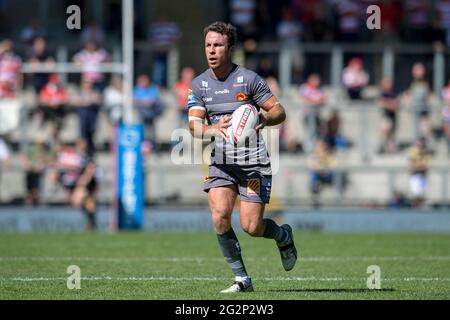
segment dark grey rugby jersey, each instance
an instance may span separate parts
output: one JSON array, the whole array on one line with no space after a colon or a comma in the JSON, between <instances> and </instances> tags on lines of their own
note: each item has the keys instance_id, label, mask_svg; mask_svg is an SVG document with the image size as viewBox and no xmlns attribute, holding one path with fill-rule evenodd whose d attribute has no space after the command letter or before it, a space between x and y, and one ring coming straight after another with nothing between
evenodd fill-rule
<instances>
[{"instance_id":1,"label":"dark grey rugby jersey","mask_svg":"<svg viewBox=\"0 0 450 320\"><path fill-rule=\"evenodd\" d=\"M259 104L263 103L273 96L265 80L254 72L238 65L234 65L232 71L226 79L222 80L218 80L212 77L212 71L208 69L192 81L190 94L188 100L188 109L201 109L206 111L208 124L216 124L223 116L231 114L242 104L249 103L253 105L260 111ZM270 162L264 140L259 132L248 144L246 147L235 147L221 139L216 138L211 155L211 163L226 164L230 163L260 167L261 171L270 175Z\"/></svg>"}]
</instances>

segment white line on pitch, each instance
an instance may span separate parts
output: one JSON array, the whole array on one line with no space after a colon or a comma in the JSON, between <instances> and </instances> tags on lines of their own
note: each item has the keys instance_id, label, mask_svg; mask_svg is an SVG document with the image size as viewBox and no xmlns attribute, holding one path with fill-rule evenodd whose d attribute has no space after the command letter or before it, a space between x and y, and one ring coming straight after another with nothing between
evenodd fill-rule
<instances>
[{"instance_id":1,"label":"white line on pitch","mask_svg":"<svg viewBox=\"0 0 450 320\"><path fill-rule=\"evenodd\" d=\"M3 261L82 261L129 262L135 261L176 262L194 262L217 261L223 261L223 258L199 257L75 257L54 257L44 256L40 257L36 256L7 256L3 257L0 257L0 262ZM337 257L315 256L298 257L303 262L310 261L314 262L327 261L403 261L429 260L430 261L450 261L450 256L371 256L349 256ZM276 259L264 257L257 258L249 257L245 260L254 261L268 261Z\"/></svg>"},{"instance_id":2,"label":"white line on pitch","mask_svg":"<svg viewBox=\"0 0 450 320\"><path fill-rule=\"evenodd\" d=\"M91 276L89 277L81 277L81 280L86 281L136 281L140 282L153 281L228 281L230 278L204 277L169 277L165 276L157 277L158 276L142 277L135 276L129 277L121 277L99 276ZM267 277L252 279L256 281L299 281L334 282L357 281L366 281L366 278L327 277L286 277L288 278L278 277L273 278ZM412 277L408 277L406 278L383 278L382 281L388 281L397 282L401 281L412 282L446 282L450 281L450 278L428 277L430 278ZM29 277L14 277L8 278L2 277L0 281L34 282L47 281L64 281L68 279L64 277L37 277L33 278Z\"/></svg>"}]
</instances>

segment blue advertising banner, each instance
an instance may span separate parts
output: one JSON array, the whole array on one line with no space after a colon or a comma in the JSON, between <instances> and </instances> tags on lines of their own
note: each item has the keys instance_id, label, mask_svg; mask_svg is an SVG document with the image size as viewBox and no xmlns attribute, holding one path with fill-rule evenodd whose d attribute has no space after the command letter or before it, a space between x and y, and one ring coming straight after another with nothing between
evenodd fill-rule
<instances>
[{"instance_id":1,"label":"blue advertising banner","mask_svg":"<svg viewBox=\"0 0 450 320\"><path fill-rule=\"evenodd\" d=\"M144 179L142 162L141 143L142 145L144 128L142 124L135 124L131 125L125 124L118 125L117 140L117 195L118 225L119 229L141 229L143 225Z\"/></svg>"}]
</instances>

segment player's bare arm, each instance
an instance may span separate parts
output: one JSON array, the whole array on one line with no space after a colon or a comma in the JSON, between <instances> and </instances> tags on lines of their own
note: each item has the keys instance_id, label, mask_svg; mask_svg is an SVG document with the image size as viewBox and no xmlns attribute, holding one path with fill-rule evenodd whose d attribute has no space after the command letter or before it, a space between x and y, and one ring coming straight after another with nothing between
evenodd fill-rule
<instances>
[{"instance_id":1,"label":"player's bare arm","mask_svg":"<svg viewBox=\"0 0 450 320\"><path fill-rule=\"evenodd\" d=\"M285 109L284 108L275 96L273 96L267 100L259 106L266 112L259 112L260 122L256 129L257 130L263 129L266 126L272 126L280 124L285 121L286 117Z\"/></svg>"},{"instance_id":2,"label":"player's bare arm","mask_svg":"<svg viewBox=\"0 0 450 320\"><path fill-rule=\"evenodd\" d=\"M216 124L208 125L204 124L206 113L204 110L198 109L190 109L189 112L189 128L191 133L193 137L202 139L205 138L209 138L213 136L219 136L226 140L228 140L226 132L227 128L231 125L231 116L227 115L220 119Z\"/></svg>"}]
</instances>

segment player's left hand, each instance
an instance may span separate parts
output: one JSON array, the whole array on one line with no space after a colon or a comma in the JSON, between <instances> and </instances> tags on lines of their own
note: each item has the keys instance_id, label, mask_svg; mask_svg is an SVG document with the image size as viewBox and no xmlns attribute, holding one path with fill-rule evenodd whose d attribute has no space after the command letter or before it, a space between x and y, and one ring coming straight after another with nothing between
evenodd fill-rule
<instances>
[{"instance_id":1,"label":"player's left hand","mask_svg":"<svg viewBox=\"0 0 450 320\"><path fill-rule=\"evenodd\" d=\"M267 117L261 112L258 113L259 117L259 123L255 128L256 130L260 130L264 128L266 125L267 121Z\"/></svg>"}]
</instances>

